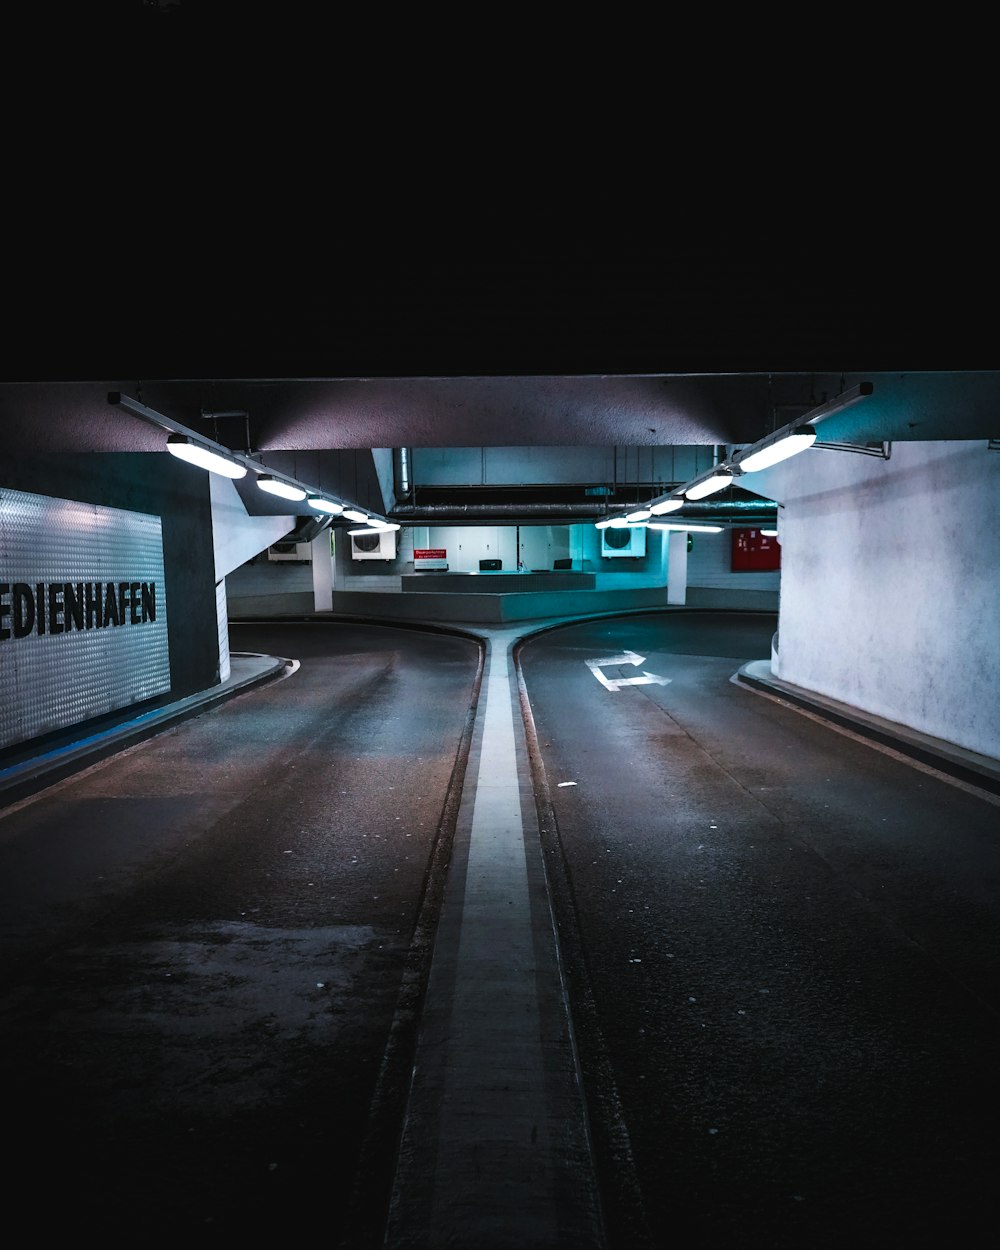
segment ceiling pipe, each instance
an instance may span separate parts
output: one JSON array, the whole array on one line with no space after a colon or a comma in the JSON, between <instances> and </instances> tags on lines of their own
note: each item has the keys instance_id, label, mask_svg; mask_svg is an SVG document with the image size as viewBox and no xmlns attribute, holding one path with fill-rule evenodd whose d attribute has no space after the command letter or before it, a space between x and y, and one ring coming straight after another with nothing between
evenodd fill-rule
<instances>
[{"instance_id":1,"label":"ceiling pipe","mask_svg":"<svg viewBox=\"0 0 1000 1250\"><path fill-rule=\"evenodd\" d=\"M410 465L410 450L406 447L399 447L394 449L393 454L394 482L395 491L398 499L403 500L411 499L412 487Z\"/></svg>"},{"instance_id":2,"label":"ceiling pipe","mask_svg":"<svg viewBox=\"0 0 1000 1250\"><path fill-rule=\"evenodd\" d=\"M391 510L392 517L398 520L424 517L451 516L520 517L530 513L558 516L599 516L605 513L604 503L584 504L540 504L500 504L492 505L462 504L400 505Z\"/></svg>"},{"instance_id":3,"label":"ceiling pipe","mask_svg":"<svg viewBox=\"0 0 1000 1250\"><path fill-rule=\"evenodd\" d=\"M424 520L457 519L500 519L523 520L527 517L601 518L608 513L603 503L589 504L485 505L440 505L399 506L391 510L389 518L403 523L418 524ZM733 500L727 501L685 502L683 513L687 517L731 515L745 517L774 518L778 504L765 501ZM671 513L669 520L682 519L675 513Z\"/></svg>"}]
</instances>

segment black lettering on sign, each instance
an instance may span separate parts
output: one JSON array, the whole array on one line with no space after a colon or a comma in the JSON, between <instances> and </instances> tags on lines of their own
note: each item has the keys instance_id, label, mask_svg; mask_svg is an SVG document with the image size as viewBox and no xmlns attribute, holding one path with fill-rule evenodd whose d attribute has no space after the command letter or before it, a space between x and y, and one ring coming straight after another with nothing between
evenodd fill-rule
<instances>
[{"instance_id":1,"label":"black lettering on sign","mask_svg":"<svg viewBox=\"0 0 1000 1250\"><path fill-rule=\"evenodd\" d=\"M15 583L13 588L14 594L14 637L19 638L29 635L34 627L35 615L35 603L31 587L26 583Z\"/></svg>"},{"instance_id":2,"label":"black lettering on sign","mask_svg":"<svg viewBox=\"0 0 1000 1250\"><path fill-rule=\"evenodd\" d=\"M105 625L112 623L116 625L120 624L120 616L118 608L115 585L113 582L108 582L106 586L104 622Z\"/></svg>"},{"instance_id":3,"label":"black lettering on sign","mask_svg":"<svg viewBox=\"0 0 1000 1250\"><path fill-rule=\"evenodd\" d=\"M74 584L66 583L63 588L64 600L64 617L65 627L68 632L72 627L81 631L84 627L83 590L83 583Z\"/></svg>"},{"instance_id":4,"label":"black lettering on sign","mask_svg":"<svg viewBox=\"0 0 1000 1250\"><path fill-rule=\"evenodd\" d=\"M59 618L60 612L63 606L61 595L63 587L55 583L50 583L48 587L49 633L54 634L63 632L63 625Z\"/></svg>"},{"instance_id":5,"label":"black lettering on sign","mask_svg":"<svg viewBox=\"0 0 1000 1250\"><path fill-rule=\"evenodd\" d=\"M143 582L141 592L142 616L143 621L155 621L156 617L156 587L155 583L147 583Z\"/></svg>"},{"instance_id":6,"label":"black lettering on sign","mask_svg":"<svg viewBox=\"0 0 1000 1250\"><path fill-rule=\"evenodd\" d=\"M101 591L100 583L87 582L85 586L85 616L86 628L90 629L96 626L100 628L103 623Z\"/></svg>"},{"instance_id":7,"label":"black lettering on sign","mask_svg":"<svg viewBox=\"0 0 1000 1250\"><path fill-rule=\"evenodd\" d=\"M118 582L40 582L33 585L25 582L0 582L0 641L26 637L34 631L39 635L69 632L115 625L137 625L156 621L157 591L155 582L123 580Z\"/></svg>"}]
</instances>

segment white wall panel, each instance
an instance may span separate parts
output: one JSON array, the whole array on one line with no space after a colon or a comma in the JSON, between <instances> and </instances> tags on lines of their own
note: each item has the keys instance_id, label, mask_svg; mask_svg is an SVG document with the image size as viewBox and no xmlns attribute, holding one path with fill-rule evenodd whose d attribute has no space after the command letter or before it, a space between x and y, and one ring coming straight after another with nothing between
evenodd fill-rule
<instances>
[{"instance_id":1,"label":"white wall panel","mask_svg":"<svg viewBox=\"0 0 1000 1250\"><path fill-rule=\"evenodd\" d=\"M0 685L0 748L143 701L170 690L170 673L161 520L156 516L0 488Z\"/></svg>"},{"instance_id":2,"label":"white wall panel","mask_svg":"<svg viewBox=\"0 0 1000 1250\"><path fill-rule=\"evenodd\" d=\"M795 684L991 758L1000 758L1000 454L983 442L894 443L889 460L841 451L812 449L757 476L767 493L785 504L779 524L782 558L777 675Z\"/></svg>"},{"instance_id":3,"label":"white wall panel","mask_svg":"<svg viewBox=\"0 0 1000 1250\"><path fill-rule=\"evenodd\" d=\"M211 494L215 571L216 582L291 532L297 526L297 515L249 515L233 482L216 474L208 474Z\"/></svg>"}]
</instances>

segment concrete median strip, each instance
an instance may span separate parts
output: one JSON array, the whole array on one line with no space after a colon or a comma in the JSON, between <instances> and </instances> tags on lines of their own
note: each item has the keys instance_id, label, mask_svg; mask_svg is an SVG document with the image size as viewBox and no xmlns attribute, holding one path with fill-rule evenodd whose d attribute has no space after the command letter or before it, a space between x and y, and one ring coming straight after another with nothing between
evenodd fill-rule
<instances>
[{"instance_id":1,"label":"concrete median strip","mask_svg":"<svg viewBox=\"0 0 1000 1250\"><path fill-rule=\"evenodd\" d=\"M432 960L384 1245L394 1250L466 1245L482 1250L572 1247L576 1250L596 1250L605 1244L568 1008L565 1000L523 743L510 648L517 634L498 631L489 636L488 668L479 710L467 785Z\"/></svg>"}]
</instances>

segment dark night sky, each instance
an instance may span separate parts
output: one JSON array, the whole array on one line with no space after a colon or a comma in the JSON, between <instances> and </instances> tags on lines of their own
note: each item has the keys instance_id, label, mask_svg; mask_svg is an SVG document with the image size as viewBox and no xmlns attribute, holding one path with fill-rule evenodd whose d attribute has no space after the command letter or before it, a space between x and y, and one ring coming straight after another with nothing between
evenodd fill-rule
<instances>
[{"instance_id":1,"label":"dark night sky","mask_svg":"<svg viewBox=\"0 0 1000 1250\"><path fill-rule=\"evenodd\" d=\"M712 129L702 148L692 121L687 152L677 151L681 127L650 145L637 121L634 136L595 95L596 127L581 96L548 110L513 112L521 93L483 91L494 107L469 116L468 86L410 60L410 77L339 28L313 58L309 26L272 56L230 20L237 6L185 3L167 14L133 0L102 10L101 39L81 44L67 31L45 43L44 93L31 43L13 58L4 194L2 381L79 378L820 371L991 369L1000 366L991 313L997 273L993 222L979 229L969 214L983 197L953 196L945 209L880 167L807 146L799 175L792 149L770 132L722 145ZM288 38L268 18L254 33ZM406 52L405 32L397 32L391 50ZM51 19L48 8L31 10L41 26Z\"/></svg>"}]
</instances>

